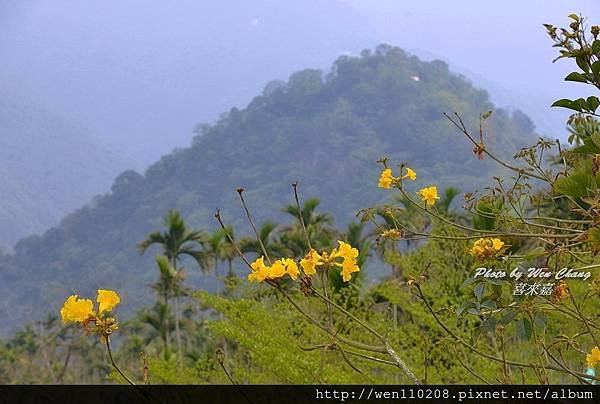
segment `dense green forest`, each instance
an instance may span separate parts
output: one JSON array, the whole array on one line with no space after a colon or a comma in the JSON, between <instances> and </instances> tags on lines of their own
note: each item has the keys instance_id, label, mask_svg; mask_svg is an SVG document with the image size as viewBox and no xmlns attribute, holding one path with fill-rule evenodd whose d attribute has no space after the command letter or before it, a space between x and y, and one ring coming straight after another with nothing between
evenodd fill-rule
<instances>
[{"instance_id":1,"label":"dense green forest","mask_svg":"<svg viewBox=\"0 0 600 404\"><path fill-rule=\"evenodd\" d=\"M459 112L469 127L477 128L480 113L494 109L485 91L473 87L466 78L453 74L443 61L423 62L398 48L382 45L374 50L366 50L358 57L341 56L326 73L316 70L303 70L292 75L287 82L272 82L244 109L232 109L213 124L200 126L191 146L166 155L143 174L128 170L116 178L110 193L97 197L87 205L67 216L60 224L43 234L22 240L16 245L14 253L0 258L0 318L4 335L27 322L57 311L66 293L88 294L100 287L119 290L128 304L121 309L129 314L151 300L149 288L155 277L152 253L141 257L135 246L149 232L160 227L166 210L178 208L190 226L211 231L217 229L212 213L219 206L224 217L241 232L250 230L243 220L235 190L239 186L246 187L248 200L259 223L269 219L280 223L286 216L280 209L292 201L290 183L299 181L303 198L319 197L321 201L320 209L333 215L339 228L345 228L360 209L389 199L385 192L371 191L378 174L376 160L385 155L396 161L409 159L423 183L434 181L469 191L501 171L490 161L473 159L469 145L459 137L442 112ZM531 121L519 111L512 113L497 109L489 120L487 142L505 157L510 157L521 147L536 140ZM212 274L204 275L188 261L188 282L203 289L215 290L216 285Z\"/></svg>"}]
</instances>

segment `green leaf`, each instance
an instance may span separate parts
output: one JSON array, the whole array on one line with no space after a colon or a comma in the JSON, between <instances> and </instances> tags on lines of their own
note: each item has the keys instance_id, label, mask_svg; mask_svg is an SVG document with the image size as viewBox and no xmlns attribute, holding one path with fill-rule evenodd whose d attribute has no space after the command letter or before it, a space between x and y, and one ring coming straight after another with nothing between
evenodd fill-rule
<instances>
[{"instance_id":1,"label":"green leaf","mask_svg":"<svg viewBox=\"0 0 600 404\"><path fill-rule=\"evenodd\" d=\"M491 300L487 300L481 303L482 308L483 307L494 310L497 308L497 305L495 301Z\"/></svg>"},{"instance_id":2,"label":"green leaf","mask_svg":"<svg viewBox=\"0 0 600 404\"><path fill-rule=\"evenodd\" d=\"M581 57L577 56L579 57L576 57L576 62L579 67L585 72L588 73L590 72L590 67L587 61Z\"/></svg>"},{"instance_id":3,"label":"green leaf","mask_svg":"<svg viewBox=\"0 0 600 404\"><path fill-rule=\"evenodd\" d=\"M481 301L481 296L482 298L483 294L485 288L485 284L483 283L478 283L474 288L474 293L478 301Z\"/></svg>"},{"instance_id":4,"label":"green leaf","mask_svg":"<svg viewBox=\"0 0 600 404\"><path fill-rule=\"evenodd\" d=\"M595 80L600 80L600 61L597 61L593 63L591 67L593 75ZM595 42L599 42L600 44L600 40Z\"/></svg>"},{"instance_id":5,"label":"green leaf","mask_svg":"<svg viewBox=\"0 0 600 404\"><path fill-rule=\"evenodd\" d=\"M579 153L596 154L600 153L600 137L593 135L583 139L584 145L578 146L571 151L574 153Z\"/></svg>"},{"instance_id":6,"label":"green leaf","mask_svg":"<svg viewBox=\"0 0 600 404\"><path fill-rule=\"evenodd\" d=\"M519 294L521 295L514 295L513 298L516 303L520 303L525 301L528 300L528 296L523 294Z\"/></svg>"},{"instance_id":7,"label":"green leaf","mask_svg":"<svg viewBox=\"0 0 600 404\"><path fill-rule=\"evenodd\" d=\"M467 313L474 315L478 315L479 313L479 311L475 308L469 308L468 310L467 308Z\"/></svg>"},{"instance_id":8,"label":"green leaf","mask_svg":"<svg viewBox=\"0 0 600 404\"><path fill-rule=\"evenodd\" d=\"M553 107L560 107L574 110L579 112L583 112L581 106L575 101L574 101L567 99L561 99L556 101L550 106Z\"/></svg>"},{"instance_id":9,"label":"green leaf","mask_svg":"<svg viewBox=\"0 0 600 404\"><path fill-rule=\"evenodd\" d=\"M591 96L587 98L586 103L590 112L595 112L597 108L600 104L600 100L595 96ZM594 143L600 147L600 143L595 140L597 139L594 139ZM598 135L598 139L600 142L600 134L596 133L593 135Z\"/></svg>"},{"instance_id":10,"label":"green leaf","mask_svg":"<svg viewBox=\"0 0 600 404\"><path fill-rule=\"evenodd\" d=\"M597 55L600 54L600 40L595 40L592 45L592 52ZM596 63L598 63L597 61Z\"/></svg>"},{"instance_id":11,"label":"green leaf","mask_svg":"<svg viewBox=\"0 0 600 404\"><path fill-rule=\"evenodd\" d=\"M505 313L501 319L500 318L500 323L505 325L508 324L513 321L517 314L517 311L512 309L507 309L505 312Z\"/></svg>"},{"instance_id":12,"label":"green leaf","mask_svg":"<svg viewBox=\"0 0 600 404\"><path fill-rule=\"evenodd\" d=\"M517 322L517 335L523 340L528 340L531 338L532 334L532 327L531 323L529 319L524 317L524 318L519 319Z\"/></svg>"},{"instance_id":13,"label":"green leaf","mask_svg":"<svg viewBox=\"0 0 600 404\"><path fill-rule=\"evenodd\" d=\"M571 150L571 153L588 154L594 154L598 153L598 148L594 145L583 145L575 148Z\"/></svg>"},{"instance_id":14,"label":"green leaf","mask_svg":"<svg viewBox=\"0 0 600 404\"><path fill-rule=\"evenodd\" d=\"M475 282L479 280L479 279L473 277L469 277L463 282L462 287L465 287L470 285Z\"/></svg>"},{"instance_id":15,"label":"green leaf","mask_svg":"<svg viewBox=\"0 0 600 404\"><path fill-rule=\"evenodd\" d=\"M587 83L588 81L585 75L575 72L573 72L566 76L564 80L567 81L578 82Z\"/></svg>"},{"instance_id":16,"label":"green leaf","mask_svg":"<svg viewBox=\"0 0 600 404\"><path fill-rule=\"evenodd\" d=\"M574 100L578 107L584 111L587 109L587 104L586 99L582 98L577 98L579 99Z\"/></svg>"},{"instance_id":17,"label":"green leaf","mask_svg":"<svg viewBox=\"0 0 600 404\"><path fill-rule=\"evenodd\" d=\"M496 330L496 320L493 318L489 318L485 320L481 324L480 328L487 332L487 333L494 334Z\"/></svg>"},{"instance_id":18,"label":"green leaf","mask_svg":"<svg viewBox=\"0 0 600 404\"><path fill-rule=\"evenodd\" d=\"M463 314L465 310L470 309L475 307L475 303L472 301L468 301L464 303L457 309L457 320Z\"/></svg>"},{"instance_id":19,"label":"green leaf","mask_svg":"<svg viewBox=\"0 0 600 404\"><path fill-rule=\"evenodd\" d=\"M589 174L579 173L575 173L567 177L562 177L556 180L553 186L555 193L561 194L579 198L587 195L588 191L587 191L591 184L591 177Z\"/></svg>"},{"instance_id":20,"label":"green leaf","mask_svg":"<svg viewBox=\"0 0 600 404\"><path fill-rule=\"evenodd\" d=\"M502 285L494 284L492 284L492 295L496 297L496 298L500 298L502 295Z\"/></svg>"},{"instance_id":21,"label":"green leaf","mask_svg":"<svg viewBox=\"0 0 600 404\"><path fill-rule=\"evenodd\" d=\"M600 148L600 133L596 132L589 136L589 140L597 147ZM586 143L586 141L588 139L584 139L584 143ZM587 142L588 144L589 142L589 141Z\"/></svg>"},{"instance_id":22,"label":"green leaf","mask_svg":"<svg viewBox=\"0 0 600 404\"><path fill-rule=\"evenodd\" d=\"M580 20L578 15L573 13L569 15L568 16L568 17L578 22L580 21L578 20Z\"/></svg>"},{"instance_id":23,"label":"green leaf","mask_svg":"<svg viewBox=\"0 0 600 404\"><path fill-rule=\"evenodd\" d=\"M489 284L502 286L503 285L505 281L502 279L496 279L490 278L485 281Z\"/></svg>"}]
</instances>

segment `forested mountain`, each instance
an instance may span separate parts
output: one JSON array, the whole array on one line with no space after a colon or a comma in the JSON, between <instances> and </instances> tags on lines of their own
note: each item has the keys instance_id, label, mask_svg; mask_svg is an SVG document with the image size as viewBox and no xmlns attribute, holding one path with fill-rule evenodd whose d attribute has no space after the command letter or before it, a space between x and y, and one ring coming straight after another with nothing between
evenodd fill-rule
<instances>
[{"instance_id":1,"label":"forested mountain","mask_svg":"<svg viewBox=\"0 0 600 404\"><path fill-rule=\"evenodd\" d=\"M0 172L2 183L0 194L2 205L0 212L0 248L9 249L20 239L35 233L40 233L59 222L65 215L90 200L95 194L109 189L111 181L120 172L131 165L128 160L105 147L84 128L66 120L54 112L7 88L6 77L2 77L3 87L0 91Z\"/></svg>"},{"instance_id":2,"label":"forested mountain","mask_svg":"<svg viewBox=\"0 0 600 404\"><path fill-rule=\"evenodd\" d=\"M341 225L352 220L357 210L385 200L390 194L376 188L380 167L375 160L386 155L396 161L406 160L418 172L420 185L435 183L441 190L452 185L466 191L486 181L496 168L490 161L476 159L471 147L442 115L444 111L461 113L468 125L477 130L479 113L493 109L485 91L476 89L464 78L450 73L444 61L425 63L397 48L382 45L374 51L363 51L360 57L340 57L326 74L317 70L303 70L292 75L287 82L272 82L243 109L232 109L213 124L202 127L190 147L173 151L151 166L143 175L128 170L117 177L110 192L66 217L60 224L42 235L24 239L16 245L14 254L2 257L0 277L0 319L3 325L23 323L57 310L65 296L74 291L88 295L97 287L117 289L123 298L123 309L132 310L150 296L148 286L156 275L151 254L140 257L135 245L149 232L161 227L161 218L168 209L178 208L191 226L214 230L214 209L220 207L225 220L247 230L235 189L243 185L247 190L246 196L258 222L268 219L279 220L281 206L292 201L290 184L297 180L301 185L301 198L318 197L323 201L320 209L332 212ZM534 140L531 122L522 113L515 116L496 109L488 122L486 144L507 156ZM202 287L210 287L210 278L193 276L200 271L190 263L188 270L193 282Z\"/></svg>"}]
</instances>

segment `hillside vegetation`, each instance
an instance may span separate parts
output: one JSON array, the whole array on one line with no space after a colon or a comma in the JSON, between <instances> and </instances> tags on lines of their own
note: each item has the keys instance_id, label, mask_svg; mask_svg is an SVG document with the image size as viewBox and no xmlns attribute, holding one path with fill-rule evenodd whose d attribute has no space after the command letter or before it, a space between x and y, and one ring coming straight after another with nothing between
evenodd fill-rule
<instances>
[{"instance_id":1,"label":"hillside vegetation","mask_svg":"<svg viewBox=\"0 0 600 404\"><path fill-rule=\"evenodd\" d=\"M150 298L149 285L155 276L152 254L139 255L135 246L147 233L160 227L162 217L168 209L178 208L190 226L208 229L216 228L213 216L215 208L221 208L223 217L238 228L243 223L235 189L241 185L247 189L246 197L259 223L267 219L278 220L273 214L292 201L291 182L300 181L302 198L319 197L322 202L320 209L333 213L338 224L343 226L353 219L358 209L386 200L386 192L371 192L381 170L375 161L385 155L393 161L407 160L419 172L419 183L435 182L467 191L486 182L499 169L488 160L474 159L470 148L441 113L458 111L471 129L477 130L480 113L493 109L486 92L472 87L469 81L450 72L443 61L425 63L397 48L382 45L373 51L365 51L358 57L341 56L327 73L308 69L293 74L287 82L272 82L243 109L232 109L213 124L201 127L191 146L165 156L142 175L128 170L116 178L110 192L67 216L61 223L44 234L22 240L16 245L14 254L2 257L0 275L0 317L3 332L14 326L56 311L70 291L88 295L98 287L120 290L129 311L138 308ZM522 113L512 115L502 110L495 110L487 125L486 144L510 157L521 147L536 140L531 123ZM200 276L195 266L189 265L190 282L202 288L214 288L214 279Z\"/></svg>"},{"instance_id":2,"label":"hillside vegetation","mask_svg":"<svg viewBox=\"0 0 600 404\"><path fill-rule=\"evenodd\" d=\"M0 248L8 250L21 238L44 231L53 225L57 225L66 214L81 206L98 193L106 191L117 174L133 163L104 146L85 129L66 120L57 114L19 94L5 88L0 91L0 171L2 175L0 223Z\"/></svg>"}]
</instances>

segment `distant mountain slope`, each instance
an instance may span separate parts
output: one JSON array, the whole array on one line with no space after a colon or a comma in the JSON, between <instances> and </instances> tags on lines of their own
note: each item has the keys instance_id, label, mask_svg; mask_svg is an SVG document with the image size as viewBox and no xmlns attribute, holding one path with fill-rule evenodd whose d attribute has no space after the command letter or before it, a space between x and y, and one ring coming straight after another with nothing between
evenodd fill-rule
<instances>
[{"instance_id":1,"label":"distant mountain slope","mask_svg":"<svg viewBox=\"0 0 600 404\"><path fill-rule=\"evenodd\" d=\"M0 90L0 173L1 177L0 198L2 202L0 213L0 247L7 249L13 246L16 241L31 234L40 233L59 222L63 216L90 200L95 194L107 191L114 176L130 165L126 159L110 151L93 138L86 130L64 120L59 116L17 94Z\"/></svg>"},{"instance_id":2,"label":"distant mountain slope","mask_svg":"<svg viewBox=\"0 0 600 404\"><path fill-rule=\"evenodd\" d=\"M233 106L244 105L259 91L263 83L274 78L285 78L292 72L307 66L325 67L336 57L345 52L353 52L378 44L367 23L342 0L225 0L213 1L181 0L173 1L121 0L89 1L55 0L48 2L33 0L1 0L0 8L0 66L35 87L70 117L79 116L107 141L120 147L147 166L175 147L189 145L196 124L213 120L223 111Z\"/></svg>"},{"instance_id":3,"label":"distant mountain slope","mask_svg":"<svg viewBox=\"0 0 600 404\"><path fill-rule=\"evenodd\" d=\"M446 64L440 61L425 63L397 48L382 45L373 52L364 50L361 57L340 57L326 76L316 70L306 70L293 74L287 82L272 82L244 110L232 109L213 125L205 126L190 147L174 151L150 167L143 176L132 171L121 174L114 182L111 192L68 216L61 224L39 237L32 237L18 242L15 254L0 259L0 322L14 325L57 309L65 296L73 291L89 294L96 287L117 289L123 296L125 310L135 309L150 296L148 285L156 277L151 254L141 258L134 247L148 232L161 226L160 219L168 208L179 208L191 225L214 229L213 209L220 207L226 220L247 229L234 189L241 185L247 188L247 198L259 222L267 218L277 219L282 204L291 202L290 183L300 180L302 198L319 197L323 202L322 208L334 213L338 222L344 224L351 220L358 209L386 200L390 193L376 188L379 169L376 160L385 154L395 161L407 160L419 175L417 186L436 184L442 189L453 185L468 191L499 171L489 160L480 161L473 154L470 146L442 116L443 111L458 111L475 129L479 113L492 108L485 91L477 90L466 80L449 72ZM502 110L496 110L489 123L487 144L508 156L535 137L530 124L522 115L515 119ZM190 267L191 281L202 287L210 287L211 279L196 277L198 270Z\"/></svg>"}]
</instances>

